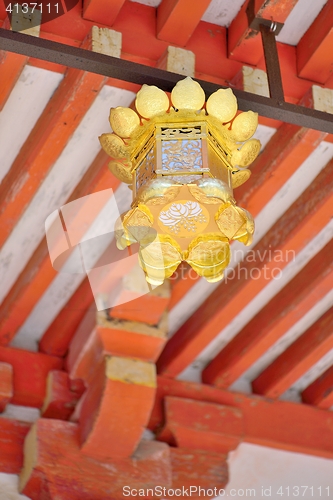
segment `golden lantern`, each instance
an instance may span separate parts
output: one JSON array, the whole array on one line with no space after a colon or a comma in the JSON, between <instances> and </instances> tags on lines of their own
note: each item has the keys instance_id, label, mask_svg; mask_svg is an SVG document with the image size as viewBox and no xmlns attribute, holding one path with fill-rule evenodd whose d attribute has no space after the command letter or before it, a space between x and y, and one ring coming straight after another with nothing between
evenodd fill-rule
<instances>
[{"instance_id":1,"label":"golden lantern","mask_svg":"<svg viewBox=\"0 0 333 500\"><path fill-rule=\"evenodd\" d=\"M258 125L258 114L251 111L237 114L237 101L231 89L220 89L210 96L205 107L205 94L200 85L189 77L178 82L171 93L172 108L167 94L157 87L144 85L138 93L135 102L137 113L133 109L120 107L111 109L110 122L113 132L104 134L99 139L106 153L112 157L109 167L113 174L122 181L129 184L134 193L132 207L116 224L117 247L123 249L135 242L140 244L139 261L149 283L158 285L172 275L182 261L187 261L197 273L212 283L222 279L224 270L230 261L230 240L238 240L247 245L251 243L254 230L253 217L244 209L237 207L233 194L233 189L244 183L250 176L250 171L245 168L253 162L260 150L260 142L252 137Z\"/></svg>"}]
</instances>

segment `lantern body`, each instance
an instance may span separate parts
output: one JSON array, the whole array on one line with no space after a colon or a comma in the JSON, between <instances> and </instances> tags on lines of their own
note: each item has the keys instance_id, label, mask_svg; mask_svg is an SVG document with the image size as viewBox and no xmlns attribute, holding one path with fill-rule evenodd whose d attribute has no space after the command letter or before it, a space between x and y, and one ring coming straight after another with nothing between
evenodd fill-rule
<instances>
[{"instance_id":1,"label":"lantern body","mask_svg":"<svg viewBox=\"0 0 333 500\"><path fill-rule=\"evenodd\" d=\"M111 115L111 125L117 134L105 134L100 138L102 146L113 158L110 164L110 170L122 180L130 184L133 191L132 209L122 216L116 227L117 246L123 248L137 241L140 245L139 260L148 281L156 286L172 275L182 261L188 262L197 273L211 282L220 280L230 260L230 240L237 239L247 245L251 243L255 225L250 214L244 209L237 207L233 194L233 189L247 180L251 172L243 167L253 161L260 149L260 142L253 139L242 144L242 139L256 129L257 116L251 112L240 114L239 126L234 129L222 124L218 116L210 115L204 110L192 109L197 98L187 91L184 98L189 108L162 110L157 106L158 112L134 126L129 135L128 121L135 122L134 111L126 108L116 108ZM144 101L145 109L157 107L152 98L152 105ZM149 92L145 88L145 97L149 102ZM194 84L199 85L190 79L185 79L188 88L189 80ZM176 96L178 107L183 102ZM140 98L136 108L140 109ZM129 138L123 137L128 132Z\"/></svg>"}]
</instances>

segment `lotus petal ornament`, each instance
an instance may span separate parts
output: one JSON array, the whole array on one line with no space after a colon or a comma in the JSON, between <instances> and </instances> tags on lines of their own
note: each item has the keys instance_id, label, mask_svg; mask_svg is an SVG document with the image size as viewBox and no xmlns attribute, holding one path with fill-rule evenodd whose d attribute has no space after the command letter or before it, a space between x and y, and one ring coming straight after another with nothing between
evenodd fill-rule
<instances>
[{"instance_id":1,"label":"lotus petal ornament","mask_svg":"<svg viewBox=\"0 0 333 500\"><path fill-rule=\"evenodd\" d=\"M118 248L123 249L134 243L140 243L139 261L149 283L158 285L171 276L182 261L186 261L199 275L211 282L220 281L230 260L230 241L237 240L248 246L252 242L254 223L252 216L245 210L236 205L233 190L248 180L251 174L248 168L260 152L260 141L252 138L258 123L258 114L250 111L237 115L237 101L231 89L220 89L210 96L204 110L205 100L204 91L198 83L187 77L176 84L171 93L172 108L167 94L155 86L144 85L137 94L136 103L137 114L133 109L119 107L111 110L110 121L113 133L104 133L99 139L104 150L111 158L109 166L112 173L122 181L129 184L133 192L132 208L117 221L115 230Z\"/></svg>"}]
</instances>

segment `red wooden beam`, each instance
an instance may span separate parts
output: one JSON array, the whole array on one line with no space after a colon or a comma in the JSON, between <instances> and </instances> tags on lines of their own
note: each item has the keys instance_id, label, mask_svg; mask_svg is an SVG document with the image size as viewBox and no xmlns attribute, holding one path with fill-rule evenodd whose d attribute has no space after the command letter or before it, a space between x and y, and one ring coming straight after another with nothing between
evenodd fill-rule
<instances>
[{"instance_id":1,"label":"red wooden beam","mask_svg":"<svg viewBox=\"0 0 333 500\"><path fill-rule=\"evenodd\" d=\"M164 40L176 45L185 46L196 28L209 5L211 0L202 0L199 2L193 2L190 0L163 0L157 9L157 38Z\"/></svg>"},{"instance_id":2,"label":"red wooden beam","mask_svg":"<svg viewBox=\"0 0 333 500\"><path fill-rule=\"evenodd\" d=\"M331 413L311 406L282 401L276 401L259 396L230 392L210 386L177 380L159 376L157 380L158 384L154 408L151 417L149 428L156 431L164 422L164 402L166 396L191 399L200 402L204 402L227 406L238 409L242 412L244 429L244 441L255 444L301 453L320 456L333 459L333 429L331 423Z\"/></svg>"},{"instance_id":3,"label":"red wooden beam","mask_svg":"<svg viewBox=\"0 0 333 500\"><path fill-rule=\"evenodd\" d=\"M255 17L274 21L280 23L284 23L292 10L296 4L298 0L285 0L282 2L277 2L274 0L247 0L244 4L239 12L230 25L228 31L228 57L239 61L253 65L257 65L263 54L261 37L259 32L254 30L249 27L249 15Z\"/></svg>"},{"instance_id":4,"label":"red wooden beam","mask_svg":"<svg viewBox=\"0 0 333 500\"><path fill-rule=\"evenodd\" d=\"M333 66L331 54L331 50L333 43L333 0L328 1L308 30L301 39L297 47L297 63L298 73L301 78L310 79L323 84L326 82L332 73Z\"/></svg>"},{"instance_id":5,"label":"red wooden beam","mask_svg":"<svg viewBox=\"0 0 333 500\"><path fill-rule=\"evenodd\" d=\"M221 330L268 284L269 280L273 278L274 270L278 263L280 270L284 268L291 257L297 255L330 220L332 199L331 194L333 187L333 161L331 161L304 192L257 245L253 249L261 258L256 262L245 260L237 267L229 278L227 285L224 281L182 326L168 342L157 363L159 373L174 377L184 370ZM284 262L277 263L271 257L275 251L284 256ZM254 268L256 279L252 279L251 272ZM267 252L268 247L272 252Z\"/></svg>"},{"instance_id":6,"label":"red wooden beam","mask_svg":"<svg viewBox=\"0 0 333 500\"><path fill-rule=\"evenodd\" d=\"M158 440L163 440L163 433L171 433L173 438L171 444L175 442L178 447L190 449L198 449L214 451L220 453L226 454L230 451L238 447L244 436L243 420L243 416L240 410L223 405L213 403L199 402L192 399L186 399L170 396L165 396L165 416L166 420L164 428L158 435Z\"/></svg>"},{"instance_id":7,"label":"red wooden beam","mask_svg":"<svg viewBox=\"0 0 333 500\"><path fill-rule=\"evenodd\" d=\"M52 267L45 237L41 242L9 292L4 300L0 310L0 343L4 345L8 344L18 331L31 312L33 308L42 296L57 274L57 271ZM96 157L87 171L68 199L66 204L88 194L109 188L116 189L120 182L108 171L107 166L109 159L102 150ZM53 353L58 356L58 351ZM65 354L62 350L60 355Z\"/></svg>"},{"instance_id":8,"label":"red wooden beam","mask_svg":"<svg viewBox=\"0 0 333 500\"><path fill-rule=\"evenodd\" d=\"M126 0L114 0L111 2L107 0L83 0L83 18L91 21L111 27L114 23L125 1Z\"/></svg>"},{"instance_id":9,"label":"red wooden beam","mask_svg":"<svg viewBox=\"0 0 333 500\"><path fill-rule=\"evenodd\" d=\"M0 191L0 221L2 228L0 239L0 247L5 242L13 228L29 204L48 172L60 155L72 135L99 92L106 80L103 76L70 68L44 110L16 158L10 170L3 180ZM91 37L83 44L84 48L91 48Z\"/></svg>"},{"instance_id":10,"label":"red wooden beam","mask_svg":"<svg viewBox=\"0 0 333 500\"><path fill-rule=\"evenodd\" d=\"M203 371L202 376L205 383L213 384L219 387L227 388L235 381L279 339L318 302L331 290L333 279L333 263L331 258L333 251L333 239L308 264L244 327L208 365Z\"/></svg>"},{"instance_id":11,"label":"red wooden beam","mask_svg":"<svg viewBox=\"0 0 333 500\"><path fill-rule=\"evenodd\" d=\"M46 390L46 378L49 371L56 369L61 369L63 363L61 359L40 353L29 352L24 350L6 347L0 347L0 362L9 363L13 368L13 383L14 393L10 403L20 405L40 408L44 401Z\"/></svg>"},{"instance_id":12,"label":"red wooden beam","mask_svg":"<svg viewBox=\"0 0 333 500\"><path fill-rule=\"evenodd\" d=\"M0 362L0 412L3 412L7 404L13 396L13 369L12 365L8 364L9 363Z\"/></svg>"},{"instance_id":13,"label":"red wooden beam","mask_svg":"<svg viewBox=\"0 0 333 500\"><path fill-rule=\"evenodd\" d=\"M29 433L26 440L25 463L20 479L21 492L33 500L51 500L55 498L71 498L86 500L94 498L101 498L123 499L125 495L131 496L142 496L138 490L157 487L165 488L163 497L168 498L167 489L195 486L207 489L215 487L220 490L225 487L228 475L225 457L212 452L197 450L172 449L167 444L154 441L142 441L132 457L116 460L112 458L106 458L101 461L81 453L78 443L79 437L78 425L63 421L39 419ZM148 496L155 497L152 490ZM196 500L200 495L191 495Z\"/></svg>"},{"instance_id":14,"label":"red wooden beam","mask_svg":"<svg viewBox=\"0 0 333 500\"><path fill-rule=\"evenodd\" d=\"M302 393L302 399L304 403L311 404L323 409L329 409L333 404L333 367L328 368L322 375L305 389Z\"/></svg>"},{"instance_id":15,"label":"red wooden beam","mask_svg":"<svg viewBox=\"0 0 333 500\"><path fill-rule=\"evenodd\" d=\"M255 393L266 395L267 397L276 398L283 394L288 389L332 348L333 350L333 308L331 308L300 337L290 346L270 365L252 382L252 386Z\"/></svg>"},{"instance_id":16,"label":"red wooden beam","mask_svg":"<svg viewBox=\"0 0 333 500\"><path fill-rule=\"evenodd\" d=\"M23 464L23 448L24 440L30 428L30 424L25 423L10 419L0 418L0 472L14 474L19 474Z\"/></svg>"}]
</instances>

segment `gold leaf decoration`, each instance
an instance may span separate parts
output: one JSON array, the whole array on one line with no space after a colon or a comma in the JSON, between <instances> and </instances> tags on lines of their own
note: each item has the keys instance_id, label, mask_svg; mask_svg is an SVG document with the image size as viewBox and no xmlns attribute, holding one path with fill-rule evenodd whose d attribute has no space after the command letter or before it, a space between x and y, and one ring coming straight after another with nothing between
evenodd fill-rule
<instances>
[{"instance_id":1,"label":"gold leaf decoration","mask_svg":"<svg viewBox=\"0 0 333 500\"><path fill-rule=\"evenodd\" d=\"M240 228L234 236L233 239L237 240L241 242L246 246L248 246L252 244L255 227L255 223L253 218L251 214L246 210L239 207L236 207L240 215L246 219L246 223Z\"/></svg>"},{"instance_id":2,"label":"gold leaf decoration","mask_svg":"<svg viewBox=\"0 0 333 500\"><path fill-rule=\"evenodd\" d=\"M238 150L233 151L231 161L232 166L238 166L245 167L251 164L257 157L260 151L261 145L259 140L255 139L252 139L248 141Z\"/></svg>"},{"instance_id":3,"label":"gold leaf decoration","mask_svg":"<svg viewBox=\"0 0 333 500\"><path fill-rule=\"evenodd\" d=\"M247 169L245 169L243 170L233 171L232 174L232 185L234 189L240 186L246 182L249 178L251 175L251 171Z\"/></svg>"},{"instance_id":4,"label":"gold leaf decoration","mask_svg":"<svg viewBox=\"0 0 333 500\"><path fill-rule=\"evenodd\" d=\"M236 114L238 108L237 104L237 100L235 96L230 88L226 89L220 89L212 94L207 101L206 108L209 115L213 116L219 120L223 123L229 122L233 119Z\"/></svg>"},{"instance_id":5,"label":"gold leaf decoration","mask_svg":"<svg viewBox=\"0 0 333 500\"><path fill-rule=\"evenodd\" d=\"M193 185L189 184L188 187L191 194L199 201L206 204L219 204L222 202L228 202L232 197L231 191L227 185L223 182L218 179L207 178L197 182L197 185Z\"/></svg>"},{"instance_id":6,"label":"gold leaf decoration","mask_svg":"<svg viewBox=\"0 0 333 500\"><path fill-rule=\"evenodd\" d=\"M247 140L252 137L255 132L257 128L258 122L258 113L252 112L253 111L248 111L238 115L234 120L232 124L231 133L233 139L237 141L241 141L242 142Z\"/></svg>"},{"instance_id":7,"label":"gold leaf decoration","mask_svg":"<svg viewBox=\"0 0 333 500\"><path fill-rule=\"evenodd\" d=\"M122 250L134 243L136 243L136 239L132 237L123 224L122 217L121 217L119 218L118 218L115 224L116 245L119 250Z\"/></svg>"},{"instance_id":8,"label":"gold leaf decoration","mask_svg":"<svg viewBox=\"0 0 333 500\"><path fill-rule=\"evenodd\" d=\"M243 225L246 221L246 220L233 204L222 204L215 216L216 222L220 230L228 239L232 239L237 232Z\"/></svg>"},{"instance_id":9,"label":"gold leaf decoration","mask_svg":"<svg viewBox=\"0 0 333 500\"><path fill-rule=\"evenodd\" d=\"M140 205L130 211L125 217L123 223L126 228L133 238L137 241L142 243L146 240L150 241L151 237L155 238L157 232L149 230L152 226L153 221L153 217L147 206Z\"/></svg>"},{"instance_id":10,"label":"gold leaf decoration","mask_svg":"<svg viewBox=\"0 0 333 500\"><path fill-rule=\"evenodd\" d=\"M160 179L155 179L146 185L144 189L139 193L137 200L141 203L148 203L148 201L150 205L155 205L164 204L168 203L174 199L180 191L181 185L176 185L171 181L167 179L163 178L158 178Z\"/></svg>"},{"instance_id":11,"label":"gold leaf decoration","mask_svg":"<svg viewBox=\"0 0 333 500\"><path fill-rule=\"evenodd\" d=\"M140 120L136 112L129 108L118 107L116 108L111 108L110 113L110 124L114 132L121 137L126 138L131 136L134 131L140 124Z\"/></svg>"},{"instance_id":12,"label":"gold leaf decoration","mask_svg":"<svg viewBox=\"0 0 333 500\"><path fill-rule=\"evenodd\" d=\"M172 275L179 265L182 260L182 257L180 247L174 239L167 235L158 235L155 241L144 247L141 247L139 255L140 263L146 274L146 278L148 282L154 285L158 285L162 284L164 280Z\"/></svg>"},{"instance_id":13,"label":"gold leaf decoration","mask_svg":"<svg viewBox=\"0 0 333 500\"><path fill-rule=\"evenodd\" d=\"M137 94L135 105L138 112L142 117L147 118L151 118L159 114L164 113L169 109L169 99L166 93L157 87L155 86L143 85L139 92Z\"/></svg>"},{"instance_id":14,"label":"gold leaf decoration","mask_svg":"<svg viewBox=\"0 0 333 500\"><path fill-rule=\"evenodd\" d=\"M188 77L183 80L179 81L173 89L171 95L171 99L173 106L177 109L181 110L185 109L194 110L200 110L203 106L205 102L205 95L203 90L201 86L191 78Z\"/></svg>"},{"instance_id":15,"label":"gold leaf decoration","mask_svg":"<svg viewBox=\"0 0 333 500\"><path fill-rule=\"evenodd\" d=\"M230 247L227 239L217 233L208 233L208 234L200 236L191 242L189 246L188 256L186 260L199 275L205 277L210 282L215 282L222 279L224 270L230 262Z\"/></svg>"},{"instance_id":16,"label":"gold leaf decoration","mask_svg":"<svg viewBox=\"0 0 333 500\"><path fill-rule=\"evenodd\" d=\"M115 161L111 161L108 166L109 166L110 171L120 180L125 183L129 184L131 183L133 178L130 170L127 166L127 169L124 164L120 162Z\"/></svg>"},{"instance_id":17,"label":"gold leaf decoration","mask_svg":"<svg viewBox=\"0 0 333 500\"><path fill-rule=\"evenodd\" d=\"M99 140L101 145L103 149L109 156L117 158L128 158L128 149L124 142L121 138L114 134L108 133L100 135Z\"/></svg>"}]
</instances>

